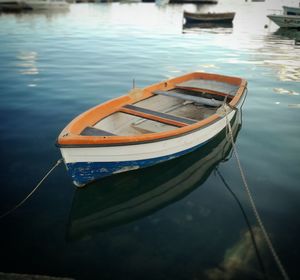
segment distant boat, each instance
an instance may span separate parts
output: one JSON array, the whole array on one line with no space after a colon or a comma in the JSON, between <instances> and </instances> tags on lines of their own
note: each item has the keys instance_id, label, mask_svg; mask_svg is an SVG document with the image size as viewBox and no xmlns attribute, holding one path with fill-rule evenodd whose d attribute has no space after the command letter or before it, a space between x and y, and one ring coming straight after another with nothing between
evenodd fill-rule
<instances>
[{"instance_id":1,"label":"distant boat","mask_svg":"<svg viewBox=\"0 0 300 280\"><path fill-rule=\"evenodd\" d=\"M271 20L277 25L282 28L300 28L300 8L296 7L283 6L283 13L284 14L280 15L275 14L269 15L266 16Z\"/></svg>"},{"instance_id":2,"label":"distant boat","mask_svg":"<svg viewBox=\"0 0 300 280\"><path fill-rule=\"evenodd\" d=\"M120 3L122 4L125 3L123 4L132 3L139 3L143 1L141 0L120 0Z\"/></svg>"},{"instance_id":3,"label":"distant boat","mask_svg":"<svg viewBox=\"0 0 300 280\"><path fill-rule=\"evenodd\" d=\"M4 11L5 12L13 11L34 10L44 10L61 9L65 9L69 7L69 4L64 0L0 0L0 10Z\"/></svg>"},{"instance_id":4,"label":"distant boat","mask_svg":"<svg viewBox=\"0 0 300 280\"><path fill-rule=\"evenodd\" d=\"M216 0L169 0L169 3L171 4L175 3L174 4L180 3L181 4L216 4L219 2Z\"/></svg>"},{"instance_id":5,"label":"distant boat","mask_svg":"<svg viewBox=\"0 0 300 280\"><path fill-rule=\"evenodd\" d=\"M220 24L224 23L223 24L233 23L232 22L235 16L235 14L234 12L224 13L193 13L185 11L183 15L185 20L187 24L200 23L212 23L216 24L220 23Z\"/></svg>"},{"instance_id":6,"label":"distant boat","mask_svg":"<svg viewBox=\"0 0 300 280\"><path fill-rule=\"evenodd\" d=\"M14 0L0 0L0 11L7 12L20 12L24 10L30 10L30 8L24 1Z\"/></svg>"},{"instance_id":7,"label":"distant boat","mask_svg":"<svg viewBox=\"0 0 300 280\"><path fill-rule=\"evenodd\" d=\"M137 170L106 178L99 182L92 184L89 188L77 190L75 193L70 214L70 219L67 236L70 241L76 240L114 228L142 218L155 212L181 199L203 184L217 165L229 155L232 148L231 141L226 137L226 133L224 130L212 141L207 144L197 151L176 159L142 170ZM241 128L241 112L239 111L232 123L232 129L235 139ZM156 174L162 174L160 177Z\"/></svg>"},{"instance_id":8,"label":"distant boat","mask_svg":"<svg viewBox=\"0 0 300 280\"><path fill-rule=\"evenodd\" d=\"M300 16L296 16L278 15L268 15L267 17L280 27L285 28L300 28Z\"/></svg>"},{"instance_id":9,"label":"distant boat","mask_svg":"<svg viewBox=\"0 0 300 280\"><path fill-rule=\"evenodd\" d=\"M134 89L128 94L101 104L76 117L61 133L58 138L57 145L60 149L68 171L72 178L75 185L83 186L93 181L110 175L153 165L178 157L195 150L211 140L227 126L227 120L231 120L242 105L244 101L247 82L240 78L207 73L195 72L160 82L142 89Z\"/></svg>"},{"instance_id":10,"label":"distant boat","mask_svg":"<svg viewBox=\"0 0 300 280\"><path fill-rule=\"evenodd\" d=\"M59 9L65 9L69 7L69 4L64 0L23 0L25 4L33 10L42 10Z\"/></svg>"},{"instance_id":11,"label":"distant boat","mask_svg":"<svg viewBox=\"0 0 300 280\"><path fill-rule=\"evenodd\" d=\"M293 7L287 6L283 6L283 11L284 15L295 15L300 16L300 7Z\"/></svg>"}]
</instances>

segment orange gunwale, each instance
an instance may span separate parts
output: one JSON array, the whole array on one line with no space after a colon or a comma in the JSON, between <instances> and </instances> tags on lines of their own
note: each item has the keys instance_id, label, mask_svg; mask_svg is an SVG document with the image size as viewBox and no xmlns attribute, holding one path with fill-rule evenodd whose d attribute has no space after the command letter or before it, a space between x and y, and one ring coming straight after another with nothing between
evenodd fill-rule
<instances>
[{"instance_id":1,"label":"orange gunwale","mask_svg":"<svg viewBox=\"0 0 300 280\"><path fill-rule=\"evenodd\" d=\"M63 130L60 134L57 141L58 146L62 147L75 146L82 146L80 147L95 145L133 144L135 143L142 142L157 141L161 139L174 137L182 135L203 127L218 120L220 116L215 114L205 119L190 125L186 125L165 132L144 134L132 136L84 136L79 134L87 127L95 125L99 121L116 112L122 112L122 107L127 104L132 104L155 95L151 92L158 90L162 90L167 91L173 89L177 83L181 83L188 80L198 78L228 83L239 87L235 95L229 103L230 106L235 107L238 103L243 95L247 85L247 81L241 78L198 72L194 72L182 76L157 83L142 89L142 95L136 97L128 95L124 95L115 99L110 100L106 102L96 106L81 114L71 121Z\"/></svg>"}]
</instances>

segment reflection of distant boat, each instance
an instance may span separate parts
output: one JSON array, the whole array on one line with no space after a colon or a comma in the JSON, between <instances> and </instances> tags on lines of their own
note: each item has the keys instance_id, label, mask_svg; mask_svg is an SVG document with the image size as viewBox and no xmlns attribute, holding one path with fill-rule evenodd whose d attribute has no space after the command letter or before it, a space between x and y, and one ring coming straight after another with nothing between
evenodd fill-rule
<instances>
[{"instance_id":1,"label":"reflection of distant boat","mask_svg":"<svg viewBox=\"0 0 300 280\"><path fill-rule=\"evenodd\" d=\"M275 32L273 33L276 35L283 36L288 38L291 39L295 40L295 44L299 44L300 40L300 31L299 29L287 28L280 28Z\"/></svg>"},{"instance_id":2,"label":"reflection of distant boat","mask_svg":"<svg viewBox=\"0 0 300 280\"><path fill-rule=\"evenodd\" d=\"M206 23L215 24L232 24L235 14L234 12L226 13L193 13L185 11L183 15L185 19L186 24L201 23L203 23L208 24Z\"/></svg>"},{"instance_id":3,"label":"reflection of distant boat","mask_svg":"<svg viewBox=\"0 0 300 280\"><path fill-rule=\"evenodd\" d=\"M180 199L201 185L207 178L216 165L228 155L231 149L231 144L225 136L225 129L223 132L216 137L203 148L182 157L157 165L144 169L121 173L111 177L107 177L100 181L94 183L87 188L76 190L71 212L68 233L68 238L75 239L124 224L143 217L160 209L171 203ZM241 126L240 112L239 111L233 122L232 127L235 138Z\"/></svg>"},{"instance_id":4,"label":"reflection of distant boat","mask_svg":"<svg viewBox=\"0 0 300 280\"><path fill-rule=\"evenodd\" d=\"M223 28L232 28L233 26L232 22L230 23L189 23L185 23L183 26L184 29L206 29Z\"/></svg>"},{"instance_id":5,"label":"reflection of distant boat","mask_svg":"<svg viewBox=\"0 0 300 280\"><path fill-rule=\"evenodd\" d=\"M276 35L284 36L291 39L296 39L296 38L300 39L300 30L296 29L289 28L291 29L284 28L280 28L273 33Z\"/></svg>"},{"instance_id":6,"label":"reflection of distant boat","mask_svg":"<svg viewBox=\"0 0 300 280\"><path fill-rule=\"evenodd\" d=\"M267 15L267 17L280 27L285 28L300 28L300 8L296 7L283 6L283 15L271 14L273 15Z\"/></svg>"}]
</instances>

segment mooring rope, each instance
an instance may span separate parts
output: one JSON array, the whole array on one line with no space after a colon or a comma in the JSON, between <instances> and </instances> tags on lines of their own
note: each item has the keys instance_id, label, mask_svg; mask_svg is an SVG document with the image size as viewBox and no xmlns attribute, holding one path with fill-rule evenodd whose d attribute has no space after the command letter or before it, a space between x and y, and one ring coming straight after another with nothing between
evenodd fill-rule
<instances>
[{"instance_id":1,"label":"mooring rope","mask_svg":"<svg viewBox=\"0 0 300 280\"><path fill-rule=\"evenodd\" d=\"M282 275L285 280L289 280L289 277L281 262L279 257L275 250L275 249L267 232L261 219L253 198L249 187L242 167L234 140L233 134L230 122L228 118L227 106L225 104L224 108L226 121L226 127L228 127L229 134L233 149L233 152L235 156L241 176L247 194L253 211L256 219L261 229L266 242L271 253Z\"/></svg>"},{"instance_id":2,"label":"mooring rope","mask_svg":"<svg viewBox=\"0 0 300 280\"><path fill-rule=\"evenodd\" d=\"M1 219L8 215L12 212L14 211L27 201L32 195L39 187L43 182L52 172L59 164L63 162L63 159L59 159L55 164L39 182L33 190L20 202L12 208L0 216L0 220Z\"/></svg>"},{"instance_id":3,"label":"mooring rope","mask_svg":"<svg viewBox=\"0 0 300 280\"><path fill-rule=\"evenodd\" d=\"M262 258L260 254L258 246L255 239L255 235L253 231L249 220L245 210L244 209L242 204L239 200L237 196L232 190L219 170L217 166L215 169L216 174L219 176L219 177L228 191L232 196L237 203L245 220L247 226L249 230L250 235L253 245L257 258L259 264L261 268L264 278L265 279L267 280L268 278L266 274L266 271L263 263Z\"/></svg>"}]
</instances>

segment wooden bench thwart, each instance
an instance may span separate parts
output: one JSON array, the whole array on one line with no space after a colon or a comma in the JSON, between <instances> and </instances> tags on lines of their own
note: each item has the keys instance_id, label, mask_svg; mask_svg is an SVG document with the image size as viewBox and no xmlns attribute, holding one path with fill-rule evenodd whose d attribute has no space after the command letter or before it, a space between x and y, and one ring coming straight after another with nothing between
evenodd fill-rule
<instances>
[{"instance_id":1,"label":"wooden bench thwart","mask_svg":"<svg viewBox=\"0 0 300 280\"><path fill-rule=\"evenodd\" d=\"M159 122L180 127L196 123L198 121L190 119L176 116L156 111L132 105L125 105L119 110L122 112L138 116L144 118Z\"/></svg>"}]
</instances>

